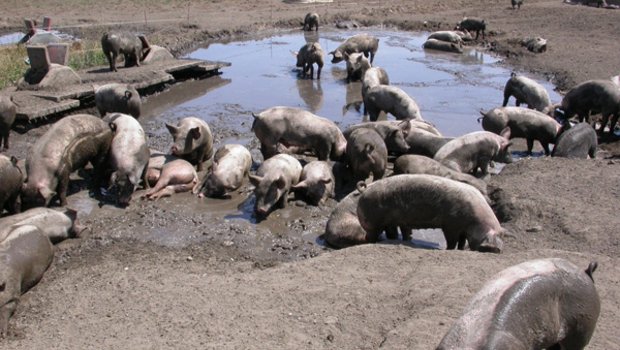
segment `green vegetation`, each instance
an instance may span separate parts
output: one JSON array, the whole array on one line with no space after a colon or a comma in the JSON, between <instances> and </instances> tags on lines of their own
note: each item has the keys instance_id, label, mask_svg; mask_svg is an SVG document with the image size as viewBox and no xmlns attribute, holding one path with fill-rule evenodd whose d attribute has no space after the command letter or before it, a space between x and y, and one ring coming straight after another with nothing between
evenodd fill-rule
<instances>
[{"instance_id":1,"label":"green vegetation","mask_svg":"<svg viewBox=\"0 0 620 350\"><path fill-rule=\"evenodd\" d=\"M107 65L107 60L102 50L99 42L89 41L82 44L79 48L75 45L71 48L68 65L74 70L78 70L96 66Z\"/></svg>"}]
</instances>

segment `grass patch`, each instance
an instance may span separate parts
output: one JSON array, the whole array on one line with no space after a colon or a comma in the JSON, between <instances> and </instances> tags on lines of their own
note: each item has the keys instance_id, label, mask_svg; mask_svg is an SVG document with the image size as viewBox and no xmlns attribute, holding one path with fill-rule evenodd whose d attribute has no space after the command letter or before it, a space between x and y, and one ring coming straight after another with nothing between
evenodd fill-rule
<instances>
[{"instance_id":1,"label":"grass patch","mask_svg":"<svg viewBox=\"0 0 620 350\"><path fill-rule=\"evenodd\" d=\"M81 45L73 45L70 51L68 66L75 70L79 70L96 66L108 65L107 59L103 53L100 42L91 41L81 42Z\"/></svg>"}]
</instances>

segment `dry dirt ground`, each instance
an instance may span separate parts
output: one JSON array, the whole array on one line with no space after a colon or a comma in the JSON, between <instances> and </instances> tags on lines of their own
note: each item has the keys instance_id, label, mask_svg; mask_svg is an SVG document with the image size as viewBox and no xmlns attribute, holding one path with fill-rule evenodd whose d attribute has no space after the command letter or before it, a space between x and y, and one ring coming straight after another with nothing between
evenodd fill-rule
<instances>
[{"instance_id":1,"label":"dry dirt ground","mask_svg":"<svg viewBox=\"0 0 620 350\"><path fill-rule=\"evenodd\" d=\"M534 258L563 257L585 268L591 259L600 262L594 277L603 308L589 349L620 349L620 303L619 204L617 146L609 142L596 160L525 159L508 166L490 180L495 209L504 226L515 236L505 238L505 252L497 256L472 252L421 250L402 244L383 243L334 251L307 239L308 232L321 232L331 209L290 206L261 225L231 221L217 215L247 204L248 185L228 201L199 202L185 194L153 203L136 201L126 210L111 207L95 208L80 219L91 227L81 238L59 244L54 263L40 283L23 297L9 329L8 339L0 341L2 349L170 348L285 349L295 348L320 349L433 348L484 282L503 268ZM85 36L99 37L110 25L141 30L158 43L179 54L209 41L249 37L257 32L297 26L304 14L313 9L321 15L324 27L339 19L354 19L368 25L384 24L406 30L448 29L464 16L486 18L489 31L486 39L477 43L505 57L505 64L544 74L562 90L587 79L606 79L620 72L619 12L552 1L526 1L521 11L510 10L509 0L365 1L310 5L257 0L197 1L3 1L0 5L0 28L4 33L21 26L21 18L51 16L55 24ZM11 152L24 158L29 145L46 130L45 126L16 137ZM527 52L517 43L527 36L541 36L549 40L548 52L538 55ZM87 194L82 182L75 181L69 203L79 208Z\"/></svg>"}]
</instances>

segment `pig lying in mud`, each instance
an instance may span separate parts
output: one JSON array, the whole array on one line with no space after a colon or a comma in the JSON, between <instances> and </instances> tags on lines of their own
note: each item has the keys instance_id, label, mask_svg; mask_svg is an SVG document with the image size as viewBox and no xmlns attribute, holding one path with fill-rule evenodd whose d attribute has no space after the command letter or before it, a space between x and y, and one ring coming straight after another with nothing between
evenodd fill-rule
<instances>
[{"instance_id":1,"label":"pig lying in mud","mask_svg":"<svg viewBox=\"0 0 620 350\"><path fill-rule=\"evenodd\" d=\"M511 96L514 96L516 100L516 106L520 106L521 102L527 104L529 108L542 112L548 109L551 104L548 93L544 87L535 81L524 76L518 76L513 72L510 79L506 83L504 89L504 98L502 106L506 107Z\"/></svg>"},{"instance_id":2,"label":"pig lying in mud","mask_svg":"<svg viewBox=\"0 0 620 350\"><path fill-rule=\"evenodd\" d=\"M478 40L479 34L482 33L483 40L485 37L486 24L484 20L469 18L465 18L460 22L459 22L455 28L455 30L459 30L466 31L471 33L475 32L476 35L474 40Z\"/></svg>"},{"instance_id":3,"label":"pig lying in mud","mask_svg":"<svg viewBox=\"0 0 620 350\"><path fill-rule=\"evenodd\" d=\"M504 231L492 210L482 194L474 187L460 182L432 175L416 175L404 174L390 177L381 180L364 190L359 200L357 215L361 225L368 233L369 241L376 241L381 232L392 227L400 226L404 240L410 240L412 229L439 228L443 230L448 249L464 249L466 240L473 251L500 253L503 245L500 236Z\"/></svg>"},{"instance_id":4,"label":"pig lying in mud","mask_svg":"<svg viewBox=\"0 0 620 350\"><path fill-rule=\"evenodd\" d=\"M197 165L197 170L201 172L204 168L204 162L210 159L213 155L213 137L208 124L204 121L195 117L187 117L180 120L177 126L172 125L167 123L165 124L170 133L173 138L173 144L169 152L173 155L186 160L193 165Z\"/></svg>"},{"instance_id":5,"label":"pig lying in mud","mask_svg":"<svg viewBox=\"0 0 620 350\"><path fill-rule=\"evenodd\" d=\"M351 133L355 130L361 128L367 128L375 130L382 138L387 148L388 152L395 154L401 154L409 152L409 147L405 139L409 133L410 127L410 120L397 123L392 123L388 121L367 122L351 125L343 132L344 136L348 139Z\"/></svg>"},{"instance_id":6,"label":"pig lying in mud","mask_svg":"<svg viewBox=\"0 0 620 350\"><path fill-rule=\"evenodd\" d=\"M223 197L227 193L235 190L241 187L244 179L249 173L252 163L252 157L248 149L242 145L234 144L229 144L221 146L216 152L210 172L206 175L203 182L197 188L198 197L208 196L206 197Z\"/></svg>"},{"instance_id":7,"label":"pig lying in mud","mask_svg":"<svg viewBox=\"0 0 620 350\"><path fill-rule=\"evenodd\" d=\"M308 150L314 151L319 160L337 160L344 154L346 147L346 140L337 125L330 120L320 117L302 109L289 107L282 107L278 106L267 109L257 114L252 114L254 118L252 130L261 143L261 151L265 160L279 153L279 149L284 149L295 153L299 150L303 151Z\"/></svg>"},{"instance_id":8,"label":"pig lying in mud","mask_svg":"<svg viewBox=\"0 0 620 350\"><path fill-rule=\"evenodd\" d=\"M0 154L0 215L5 208L10 214L18 213L21 209L20 193L23 181L23 176L21 170L17 165L18 160L14 157L9 157Z\"/></svg>"},{"instance_id":9,"label":"pig lying in mud","mask_svg":"<svg viewBox=\"0 0 620 350\"><path fill-rule=\"evenodd\" d=\"M577 85L568 91L563 98L559 107L564 113L563 118L568 120L577 114L580 122L584 120L589 123L589 117L590 113L601 113L603 117L599 131L602 134L611 115L611 120L609 134L612 135L620 113L620 90L611 80L590 80Z\"/></svg>"},{"instance_id":10,"label":"pig lying in mud","mask_svg":"<svg viewBox=\"0 0 620 350\"><path fill-rule=\"evenodd\" d=\"M600 310L599 297L594 285L593 273L597 266L597 262L592 262L584 271L565 259L553 258L527 261L503 270L486 283L465 308L464 314L453 325L439 344L436 350L479 349L506 349L517 350L540 349L584 349L589 342L594 331Z\"/></svg>"},{"instance_id":11,"label":"pig lying in mud","mask_svg":"<svg viewBox=\"0 0 620 350\"><path fill-rule=\"evenodd\" d=\"M414 119L418 120L422 119L418 105L408 94L398 87L386 85L379 85L369 88L364 99L365 109L368 113L370 121L376 121L381 111L392 114L398 120Z\"/></svg>"},{"instance_id":12,"label":"pig lying in mud","mask_svg":"<svg viewBox=\"0 0 620 350\"><path fill-rule=\"evenodd\" d=\"M463 40L461 36L457 31L435 31L430 34L427 39L434 39L446 42L448 42L456 44L462 44Z\"/></svg>"},{"instance_id":13,"label":"pig lying in mud","mask_svg":"<svg viewBox=\"0 0 620 350\"><path fill-rule=\"evenodd\" d=\"M455 43L436 39L430 38L423 44L423 48L426 49L442 51L456 53L462 53L463 50L460 44Z\"/></svg>"},{"instance_id":14,"label":"pig lying in mud","mask_svg":"<svg viewBox=\"0 0 620 350\"><path fill-rule=\"evenodd\" d=\"M70 208L66 208L55 209L39 207L30 209L18 214L0 218L0 242L6 239L10 233L16 226L29 225L35 226L54 244L70 238L76 238L86 228L79 224L76 211Z\"/></svg>"},{"instance_id":15,"label":"pig lying in mud","mask_svg":"<svg viewBox=\"0 0 620 350\"><path fill-rule=\"evenodd\" d=\"M140 61L146 48L142 39L136 35L124 33L105 33L102 37L101 42L101 46L104 54L109 62L110 70L115 72L117 71L116 64L117 59L120 54L124 55L125 67L130 67L134 65L140 66Z\"/></svg>"},{"instance_id":16,"label":"pig lying in mud","mask_svg":"<svg viewBox=\"0 0 620 350\"><path fill-rule=\"evenodd\" d=\"M598 139L596 133L590 124L586 123L578 123L577 125L570 127L570 123L566 122L562 132L558 137L555 143L551 156L556 157L574 158L587 159L588 156L593 159L595 158L598 144Z\"/></svg>"},{"instance_id":17,"label":"pig lying in mud","mask_svg":"<svg viewBox=\"0 0 620 350\"><path fill-rule=\"evenodd\" d=\"M296 158L286 154L278 154L264 161L255 174L249 176L250 181L255 187L254 193L256 198L255 208L255 212L258 216L265 217L276 207L282 208L286 207L289 192L293 186L299 182L302 170L302 166Z\"/></svg>"},{"instance_id":18,"label":"pig lying in mud","mask_svg":"<svg viewBox=\"0 0 620 350\"><path fill-rule=\"evenodd\" d=\"M549 144L555 143L556 137L561 126L555 119L541 112L534 110L518 107L503 107L493 109L485 113L480 111L483 130L499 134L507 127L510 128L510 138L525 138L527 141L527 154L531 156L534 140L539 141L546 155L550 155Z\"/></svg>"},{"instance_id":19,"label":"pig lying in mud","mask_svg":"<svg viewBox=\"0 0 620 350\"><path fill-rule=\"evenodd\" d=\"M8 322L18 306L20 297L38 283L52 262L54 255L51 242L37 227L30 225L16 226L8 235L6 239L0 243L0 339L6 337L8 329Z\"/></svg>"},{"instance_id":20,"label":"pig lying in mud","mask_svg":"<svg viewBox=\"0 0 620 350\"><path fill-rule=\"evenodd\" d=\"M295 67L302 68L302 78L306 78L308 70L310 71L310 79L313 79L314 73L314 64L318 65L317 66L317 79L320 79L321 72L324 64L324 52L319 43L316 42L312 43L308 43L301 47L300 51L295 53L297 60Z\"/></svg>"},{"instance_id":21,"label":"pig lying in mud","mask_svg":"<svg viewBox=\"0 0 620 350\"><path fill-rule=\"evenodd\" d=\"M108 113L121 113L128 114L137 119L140 117L141 111L141 99L137 90L131 86L126 84L112 83L98 87L95 92L95 104L100 116L104 117Z\"/></svg>"},{"instance_id":22,"label":"pig lying in mud","mask_svg":"<svg viewBox=\"0 0 620 350\"><path fill-rule=\"evenodd\" d=\"M397 158L394 163L394 174L425 174L438 176L465 183L474 187L480 191L486 198L487 194L487 184L482 180L470 175L453 170L443 165L435 160L425 156L408 154L409 155L403 155Z\"/></svg>"},{"instance_id":23,"label":"pig lying in mud","mask_svg":"<svg viewBox=\"0 0 620 350\"><path fill-rule=\"evenodd\" d=\"M358 128L351 132L347 140L347 144L346 155L354 180L365 180L371 173L373 176L373 181L383 178L387 168L388 160L388 152L382 137L374 129L368 128Z\"/></svg>"},{"instance_id":24,"label":"pig lying in mud","mask_svg":"<svg viewBox=\"0 0 620 350\"><path fill-rule=\"evenodd\" d=\"M512 163L512 158L509 150L510 142L510 128L505 128L500 135L485 131L473 132L456 138L450 141L440 148L435 155L434 159L452 169L458 171L465 173L472 173L475 177L479 170L483 176L488 174L488 166L491 161L496 161L504 163Z\"/></svg>"},{"instance_id":25,"label":"pig lying in mud","mask_svg":"<svg viewBox=\"0 0 620 350\"><path fill-rule=\"evenodd\" d=\"M373 62L376 53L378 49L379 39L367 34L358 34L349 38L329 54L333 56L331 63L338 63L345 59L345 54L349 55L353 53L363 53L367 57L369 57L371 63Z\"/></svg>"},{"instance_id":26,"label":"pig lying in mud","mask_svg":"<svg viewBox=\"0 0 620 350\"><path fill-rule=\"evenodd\" d=\"M150 186L146 180L146 172L150 154L144 130L138 121L129 115L117 113L108 116L104 119L109 122L109 124L114 133L109 153L109 168L112 172L110 177L109 188L114 190L116 196L117 204L121 206L127 206L131 199L133 193L139 186L142 179L146 187Z\"/></svg>"},{"instance_id":27,"label":"pig lying in mud","mask_svg":"<svg viewBox=\"0 0 620 350\"><path fill-rule=\"evenodd\" d=\"M89 162L93 165L94 185L96 193L101 183L105 167L105 162L113 136L111 129L106 122L94 116L85 114L78 114L65 117L57 122L41 137L32 146L26 160L26 167L27 179L22 188L22 197L23 207L27 209L38 206L49 206L53 197L58 196L61 206L65 206L67 202L66 195L69 183L69 177L72 172L82 168Z\"/></svg>"},{"instance_id":28,"label":"pig lying in mud","mask_svg":"<svg viewBox=\"0 0 620 350\"><path fill-rule=\"evenodd\" d=\"M310 12L312 13L307 13L304 19L303 26L303 30L306 31L312 31L314 27L317 32L319 29L319 18L320 20L319 14L315 12Z\"/></svg>"},{"instance_id":29,"label":"pig lying in mud","mask_svg":"<svg viewBox=\"0 0 620 350\"><path fill-rule=\"evenodd\" d=\"M325 161L311 161L304 166L301 173L300 178L298 183L292 186L292 190L301 197L308 203L315 206L319 206L324 204L328 198L335 198L335 178L332 169L332 165Z\"/></svg>"},{"instance_id":30,"label":"pig lying in mud","mask_svg":"<svg viewBox=\"0 0 620 350\"><path fill-rule=\"evenodd\" d=\"M4 149L9 149L9 137L10 131L14 123L16 117L17 107L13 101L12 97L0 96L0 144L2 144Z\"/></svg>"},{"instance_id":31,"label":"pig lying in mud","mask_svg":"<svg viewBox=\"0 0 620 350\"><path fill-rule=\"evenodd\" d=\"M192 164L183 159L174 159L165 163L161 169L161 171L152 173L148 181L155 180L156 178L156 182L152 188L145 193L142 197L150 200L154 200L177 193L192 191L198 183L198 176Z\"/></svg>"},{"instance_id":32,"label":"pig lying in mud","mask_svg":"<svg viewBox=\"0 0 620 350\"><path fill-rule=\"evenodd\" d=\"M358 203L361 193L357 190L352 192L341 200L338 203L332 212L327 222L325 232L322 238L331 246L339 249L361 244L372 243L376 241L370 242L366 232L359 222L357 215L357 209ZM367 187L372 187L375 183L370 183Z\"/></svg>"}]
</instances>

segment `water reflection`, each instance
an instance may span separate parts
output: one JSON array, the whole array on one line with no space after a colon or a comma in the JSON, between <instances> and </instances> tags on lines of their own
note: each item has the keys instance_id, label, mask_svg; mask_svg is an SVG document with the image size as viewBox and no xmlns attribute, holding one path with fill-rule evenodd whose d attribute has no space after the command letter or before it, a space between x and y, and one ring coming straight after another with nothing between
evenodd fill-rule
<instances>
[{"instance_id":1,"label":"water reflection","mask_svg":"<svg viewBox=\"0 0 620 350\"><path fill-rule=\"evenodd\" d=\"M296 81L296 86L298 90L300 96L309 110L314 113L322 108L323 104L323 92L320 79L307 79L297 78Z\"/></svg>"}]
</instances>

